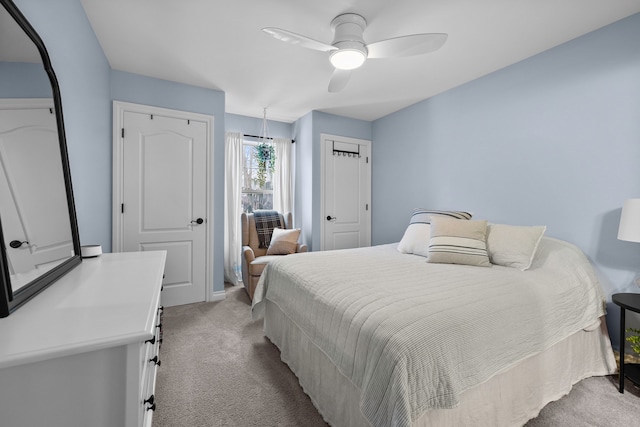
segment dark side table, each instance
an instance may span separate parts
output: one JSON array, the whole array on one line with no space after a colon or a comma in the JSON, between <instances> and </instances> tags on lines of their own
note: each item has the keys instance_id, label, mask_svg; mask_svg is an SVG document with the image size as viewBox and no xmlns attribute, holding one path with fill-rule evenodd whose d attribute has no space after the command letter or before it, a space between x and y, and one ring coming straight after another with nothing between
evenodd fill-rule
<instances>
[{"instance_id":1,"label":"dark side table","mask_svg":"<svg viewBox=\"0 0 640 427\"><path fill-rule=\"evenodd\" d=\"M624 394L624 381L625 377L630 379L635 385L640 386L640 364L627 364L626 367L624 362L625 342L625 313L627 309L640 314L640 293L619 293L612 295L612 301L621 308L620 319L620 369L619 392Z\"/></svg>"}]
</instances>

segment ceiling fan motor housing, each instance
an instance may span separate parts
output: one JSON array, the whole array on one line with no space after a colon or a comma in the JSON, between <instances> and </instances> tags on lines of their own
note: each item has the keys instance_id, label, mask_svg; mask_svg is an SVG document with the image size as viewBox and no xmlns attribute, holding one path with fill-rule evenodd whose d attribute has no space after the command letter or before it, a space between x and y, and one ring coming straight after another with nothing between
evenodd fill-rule
<instances>
[{"instance_id":1,"label":"ceiling fan motor housing","mask_svg":"<svg viewBox=\"0 0 640 427\"><path fill-rule=\"evenodd\" d=\"M332 45L339 49L330 53L330 59L336 68L351 69L359 67L367 57L368 53L363 37L363 33L366 26L366 20L360 15L351 13L347 13L338 16L332 20L331 27L334 31L335 36ZM361 60L352 65L351 64L342 66L338 65L339 61L339 56L351 54L352 58L355 53L356 58L361 57Z\"/></svg>"}]
</instances>

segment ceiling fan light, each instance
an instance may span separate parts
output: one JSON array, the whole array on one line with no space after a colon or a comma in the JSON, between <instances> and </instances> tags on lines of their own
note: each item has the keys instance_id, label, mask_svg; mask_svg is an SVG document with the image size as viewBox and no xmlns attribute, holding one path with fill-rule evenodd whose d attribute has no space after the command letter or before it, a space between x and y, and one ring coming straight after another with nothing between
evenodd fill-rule
<instances>
[{"instance_id":1,"label":"ceiling fan light","mask_svg":"<svg viewBox=\"0 0 640 427\"><path fill-rule=\"evenodd\" d=\"M340 50L333 51L330 56L330 61L335 68L343 70L352 70L362 66L366 59L366 54L360 50L354 49L338 49Z\"/></svg>"}]
</instances>

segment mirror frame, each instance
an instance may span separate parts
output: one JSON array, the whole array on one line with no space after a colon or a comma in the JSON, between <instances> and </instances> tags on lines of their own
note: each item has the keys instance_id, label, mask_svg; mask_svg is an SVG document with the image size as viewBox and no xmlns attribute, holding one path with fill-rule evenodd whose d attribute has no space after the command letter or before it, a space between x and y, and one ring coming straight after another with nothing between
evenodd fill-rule
<instances>
[{"instance_id":1,"label":"mirror frame","mask_svg":"<svg viewBox=\"0 0 640 427\"><path fill-rule=\"evenodd\" d=\"M64 124L60 91L57 79L51 64L47 50L42 40L34 29L12 0L0 0L0 3L14 19L36 46L42 59L43 66L49 78L52 90L61 158L66 191L73 248L74 253L70 258L30 282L15 293L12 289L1 219L0 217L0 287L2 294L0 298L0 317L5 317L56 281L82 262L76 213L73 195Z\"/></svg>"}]
</instances>

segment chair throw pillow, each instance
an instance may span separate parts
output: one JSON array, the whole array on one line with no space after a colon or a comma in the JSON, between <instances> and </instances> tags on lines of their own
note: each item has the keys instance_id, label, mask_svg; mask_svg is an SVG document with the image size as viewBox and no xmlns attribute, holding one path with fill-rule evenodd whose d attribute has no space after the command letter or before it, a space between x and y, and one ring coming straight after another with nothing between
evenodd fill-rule
<instances>
[{"instance_id":1,"label":"chair throw pillow","mask_svg":"<svg viewBox=\"0 0 640 427\"><path fill-rule=\"evenodd\" d=\"M431 234L428 259L428 263L439 263L460 264L478 266L491 266L487 251L486 240L487 220L462 220L439 217L433 217L431 221Z\"/></svg>"},{"instance_id":2,"label":"chair throw pillow","mask_svg":"<svg viewBox=\"0 0 640 427\"><path fill-rule=\"evenodd\" d=\"M267 251L267 255L286 255L295 253L297 248L297 243L300 233L300 229L286 229L274 228L271 238L270 245Z\"/></svg>"}]
</instances>

